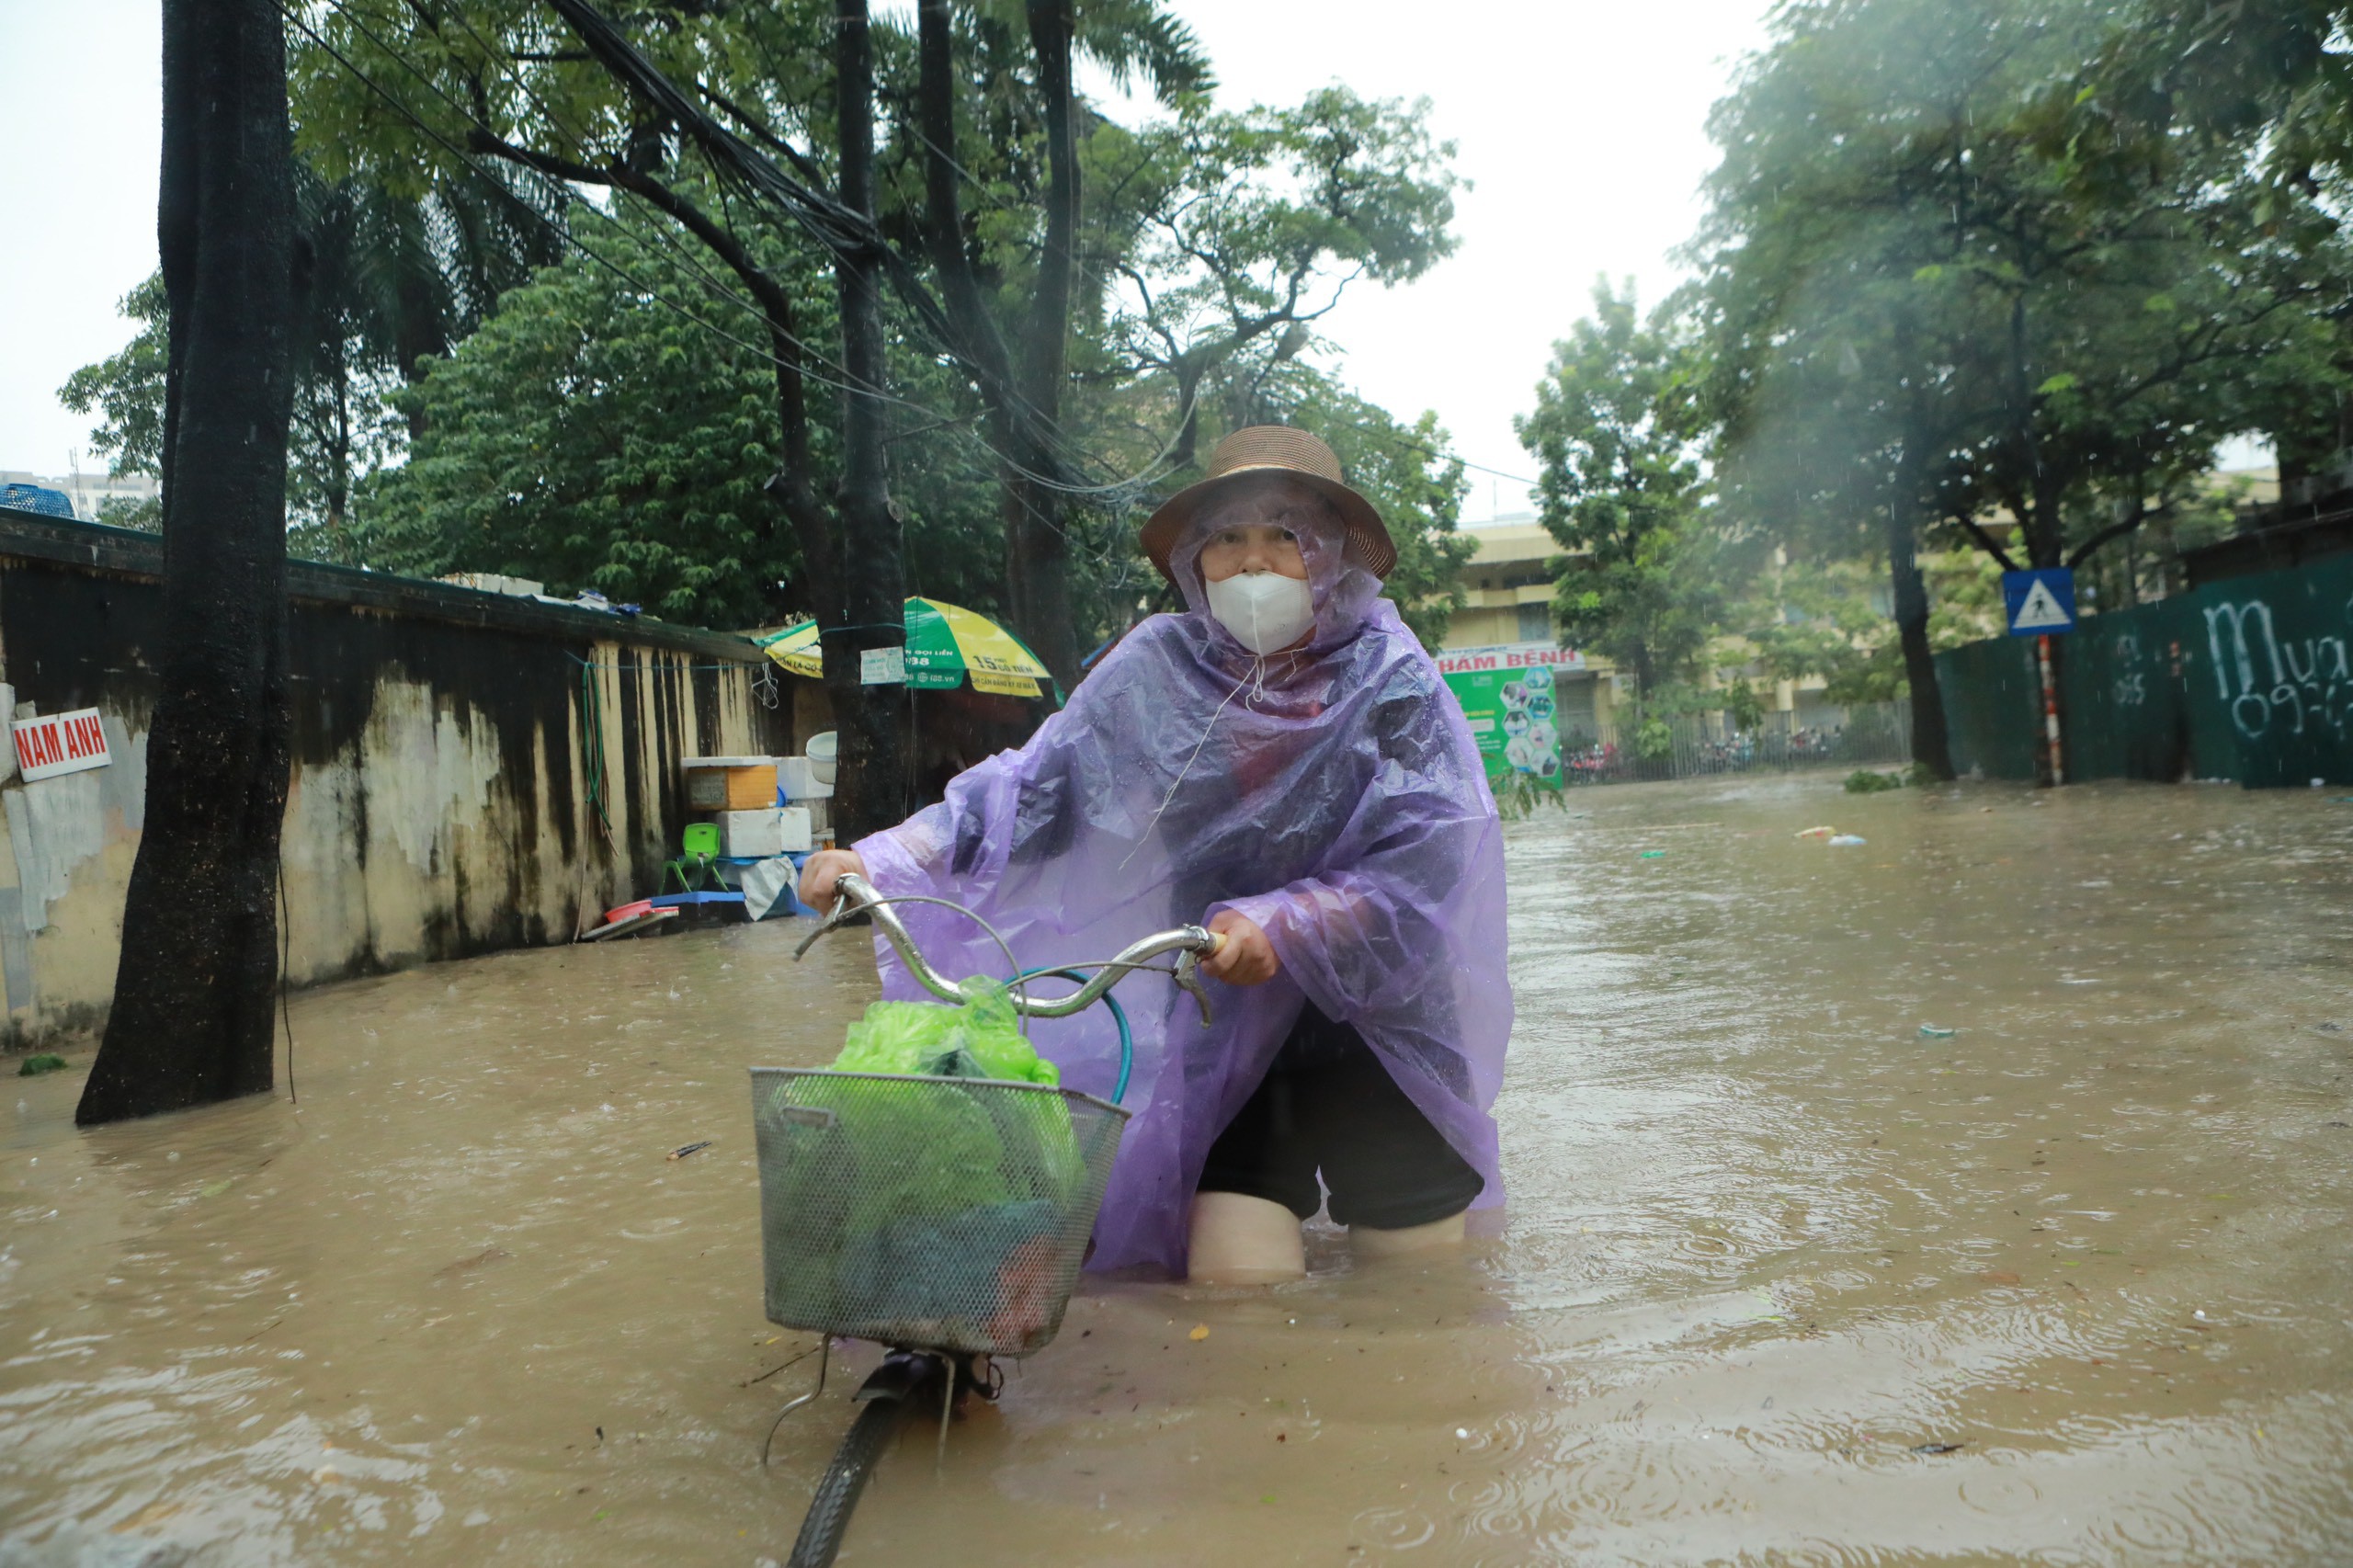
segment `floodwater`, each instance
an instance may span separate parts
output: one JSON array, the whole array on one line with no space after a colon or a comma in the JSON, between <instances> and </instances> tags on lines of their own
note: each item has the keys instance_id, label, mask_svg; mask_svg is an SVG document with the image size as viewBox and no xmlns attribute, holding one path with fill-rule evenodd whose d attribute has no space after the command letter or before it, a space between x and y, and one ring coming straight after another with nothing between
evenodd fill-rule
<instances>
[{"instance_id":1,"label":"floodwater","mask_svg":"<svg viewBox=\"0 0 2353 1568\"><path fill-rule=\"evenodd\" d=\"M1510 832L1518 1028L1500 1111L1513 1198L1502 1237L1440 1263L1351 1267L1340 1238L1319 1236L1313 1278L1277 1291L1097 1285L1074 1303L1061 1338L952 1433L943 1470L919 1430L883 1461L843 1556L857 1564L1753 1562L2334 1563L2353 1560L2353 804L2313 793L2117 785L2037 794L1992 785L1850 799L1826 779L1594 790ZM785 1423L766 1472L759 1446L812 1342L762 1321L745 1064L822 1062L872 982L852 941L792 966L780 924L445 964L297 997L299 1108L278 1096L84 1134L69 1125L82 1070L16 1080L0 1153L0 1563L756 1563L781 1559L847 1411L847 1380ZM1795 837L1817 823L1866 836L1860 848Z\"/></svg>"}]
</instances>

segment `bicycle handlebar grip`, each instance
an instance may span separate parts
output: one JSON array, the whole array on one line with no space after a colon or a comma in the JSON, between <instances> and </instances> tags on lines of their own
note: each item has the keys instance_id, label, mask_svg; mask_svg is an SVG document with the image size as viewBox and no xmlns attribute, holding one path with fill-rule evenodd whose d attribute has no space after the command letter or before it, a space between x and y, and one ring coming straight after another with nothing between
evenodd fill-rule
<instances>
[{"instance_id":1,"label":"bicycle handlebar grip","mask_svg":"<svg viewBox=\"0 0 2353 1568\"><path fill-rule=\"evenodd\" d=\"M1201 950L1199 956L1204 959L1214 958L1226 944L1227 938L1223 933L1211 931L1208 933L1209 941L1207 947Z\"/></svg>"}]
</instances>

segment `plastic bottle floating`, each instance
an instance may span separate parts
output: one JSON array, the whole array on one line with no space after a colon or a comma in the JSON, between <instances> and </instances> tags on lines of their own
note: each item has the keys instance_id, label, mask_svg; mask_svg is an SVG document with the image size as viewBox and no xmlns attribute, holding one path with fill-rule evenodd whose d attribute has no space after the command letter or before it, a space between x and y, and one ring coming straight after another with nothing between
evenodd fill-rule
<instances>
[{"instance_id":1,"label":"plastic bottle floating","mask_svg":"<svg viewBox=\"0 0 2353 1568\"><path fill-rule=\"evenodd\" d=\"M1862 846L1868 842L1863 836L1845 834L1832 835L1827 841L1829 846Z\"/></svg>"}]
</instances>

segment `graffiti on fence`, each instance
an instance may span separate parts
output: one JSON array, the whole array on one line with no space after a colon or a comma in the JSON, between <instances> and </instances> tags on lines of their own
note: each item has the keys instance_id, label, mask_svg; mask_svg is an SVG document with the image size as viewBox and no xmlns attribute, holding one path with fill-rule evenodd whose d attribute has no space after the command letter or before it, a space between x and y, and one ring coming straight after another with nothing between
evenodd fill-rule
<instances>
[{"instance_id":1,"label":"graffiti on fence","mask_svg":"<svg viewBox=\"0 0 2353 1568\"><path fill-rule=\"evenodd\" d=\"M2118 707L2137 708L2146 702L2147 693L2143 674L2137 666L2141 657L2139 639L2134 635L2126 634L2116 638L2113 646L2116 661L2124 667L2112 683L2111 696Z\"/></svg>"},{"instance_id":2,"label":"graffiti on fence","mask_svg":"<svg viewBox=\"0 0 2353 1568\"><path fill-rule=\"evenodd\" d=\"M2255 598L2234 603L2228 601L2205 608L2204 615L2220 699L2226 704L2233 724L2242 737L2255 740L2279 723L2290 734L2303 736L2308 727L2325 728L2342 739L2353 719L2353 668L2348 668L2347 645L2343 636L2279 639L2268 601Z\"/></svg>"}]
</instances>

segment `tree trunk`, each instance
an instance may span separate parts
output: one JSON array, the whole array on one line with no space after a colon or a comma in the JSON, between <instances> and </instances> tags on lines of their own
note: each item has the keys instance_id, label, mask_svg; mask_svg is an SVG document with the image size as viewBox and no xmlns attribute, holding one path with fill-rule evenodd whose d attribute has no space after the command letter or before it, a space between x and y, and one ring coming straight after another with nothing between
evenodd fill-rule
<instances>
[{"instance_id":1,"label":"tree trunk","mask_svg":"<svg viewBox=\"0 0 2353 1568\"><path fill-rule=\"evenodd\" d=\"M335 429L326 460L327 504L326 529L330 557L337 564L357 565L357 555L347 536L348 497L351 485L353 440L351 416L349 364L344 343L337 343L334 363Z\"/></svg>"},{"instance_id":2,"label":"tree trunk","mask_svg":"<svg viewBox=\"0 0 2353 1568\"><path fill-rule=\"evenodd\" d=\"M1019 389L1033 440L1024 457L1029 472L1008 485L1007 545L1021 630L1032 649L1067 691L1077 685L1080 653L1070 593L1065 494L1031 476L1053 474L1062 466L1039 437L1060 426L1076 266L1081 193L1073 85L1072 54L1074 23L1073 0L1028 0L1026 9L1042 102L1048 166L1043 243L1022 347Z\"/></svg>"},{"instance_id":3,"label":"tree trunk","mask_svg":"<svg viewBox=\"0 0 2353 1568\"><path fill-rule=\"evenodd\" d=\"M1000 516L1005 536L1005 579L1009 620L1066 690L1076 683L1079 651L1071 607L1064 494L1052 483L1064 468L1052 442L1060 415L1075 272L1079 185L1071 71L1072 12L1069 0L1029 0L1028 17L1044 111L1049 175L1038 275L1027 306L1006 333L974 273L967 245L956 134L957 89L949 0L922 0L918 9L918 113L925 151L925 235L961 359L989 408L991 435L999 455Z\"/></svg>"},{"instance_id":4,"label":"tree trunk","mask_svg":"<svg viewBox=\"0 0 2353 1568\"><path fill-rule=\"evenodd\" d=\"M805 389L790 293L731 230L646 171L622 164L593 167L506 142L479 128L468 138L474 147L566 180L610 185L636 195L677 222L725 262L763 307L774 358L782 464L773 483L777 506L801 542L809 609L820 626L824 677L838 729L841 775L836 799L836 835L844 844L900 820L909 802L904 687L863 682L861 655L868 650L904 646L902 529L888 496L881 404L886 381L879 290L886 259L874 214L872 48L863 0L836 0L835 40L841 204L863 219L863 236L834 239L846 371L842 475L831 516L819 502L812 476ZM723 168L732 168L790 211L809 217L799 198L779 194L789 181L715 124L628 45L610 22L579 0L552 0L594 56L653 113L676 124Z\"/></svg>"},{"instance_id":5,"label":"tree trunk","mask_svg":"<svg viewBox=\"0 0 2353 1568\"><path fill-rule=\"evenodd\" d=\"M1010 617L1025 642L1067 692L1077 685L1080 653L1070 591L1068 546L1060 494L1025 476L1008 472L1002 478L1001 508L1006 540L1006 574Z\"/></svg>"},{"instance_id":6,"label":"tree trunk","mask_svg":"<svg viewBox=\"0 0 2353 1568\"><path fill-rule=\"evenodd\" d=\"M165 618L158 651L160 689L150 733L144 830L129 882L113 1008L75 1119L85 1125L207 1103L271 1088L278 955L277 867L288 778L290 726L286 676L284 504L294 299L292 199L282 18L269 0L163 0L163 133L158 237L170 319L162 472Z\"/></svg>"},{"instance_id":7,"label":"tree trunk","mask_svg":"<svg viewBox=\"0 0 2353 1568\"><path fill-rule=\"evenodd\" d=\"M884 420L880 397L886 380L881 294L882 255L871 244L845 246L836 253L835 273L847 383L843 399L843 468L837 504L845 532L839 560L843 616L823 637L824 676L839 727L842 817L836 831L844 843L899 822L909 806L907 740L902 723L906 689L904 684L865 684L860 668L865 651L904 647L902 529L888 494ZM840 201L870 221L874 210L872 60L866 0L836 0L835 55Z\"/></svg>"},{"instance_id":8,"label":"tree trunk","mask_svg":"<svg viewBox=\"0 0 2353 1568\"><path fill-rule=\"evenodd\" d=\"M1955 777L1938 678L1928 637L1929 607L1917 556L1917 484L1899 482L1898 493L1890 498L1883 520L1893 602L1907 682L1912 722L1912 753L1915 764L1941 781ZM1898 472L1909 478L1916 472L1907 455L1907 459Z\"/></svg>"}]
</instances>

